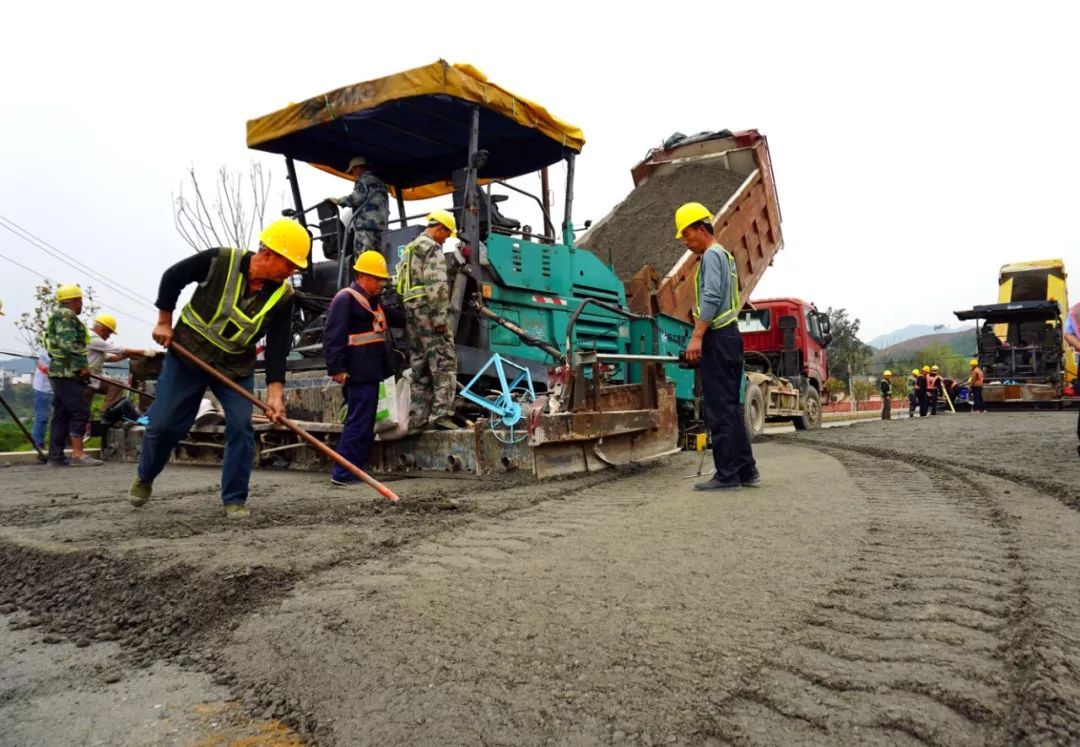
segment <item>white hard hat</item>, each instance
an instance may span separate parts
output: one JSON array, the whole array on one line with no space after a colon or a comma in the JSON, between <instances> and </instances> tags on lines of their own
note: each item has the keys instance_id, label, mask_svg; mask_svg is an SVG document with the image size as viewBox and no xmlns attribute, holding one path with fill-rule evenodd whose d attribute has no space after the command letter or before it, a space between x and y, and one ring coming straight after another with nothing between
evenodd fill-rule
<instances>
[{"instance_id":1,"label":"white hard hat","mask_svg":"<svg viewBox=\"0 0 1080 747\"><path fill-rule=\"evenodd\" d=\"M358 156L351 159L348 166L347 170L351 170L356 167L361 166L366 166L368 163L365 157L361 156Z\"/></svg>"}]
</instances>

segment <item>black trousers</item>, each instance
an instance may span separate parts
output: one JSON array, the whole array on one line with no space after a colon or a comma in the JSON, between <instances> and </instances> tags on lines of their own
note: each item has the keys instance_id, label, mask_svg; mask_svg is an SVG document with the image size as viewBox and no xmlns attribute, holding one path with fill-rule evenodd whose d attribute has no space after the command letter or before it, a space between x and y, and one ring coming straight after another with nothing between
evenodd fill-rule
<instances>
[{"instance_id":1,"label":"black trousers","mask_svg":"<svg viewBox=\"0 0 1080 747\"><path fill-rule=\"evenodd\" d=\"M85 397L85 384L77 379L70 378L48 377L53 390L53 412L51 420L48 458L54 462L65 459L64 451L71 436L81 437L85 435L86 427L91 415L90 408Z\"/></svg>"},{"instance_id":2,"label":"black trousers","mask_svg":"<svg viewBox=\"0 0 1080 747\"><path fill-rule=\"evenodd\" d=\"M972 392L974 401L973 404L973 409L980 412L984 411L985 407L983 401L983 386L978 386L976 387L972 387ZM1080 431L1080 425L1078 425L1078 431Z\"/></svg>"},{"instance_id":3,"label":"black trousers","mask_svg":"<svg viewBox=\"0 0 1080 747\"><path fill-rule=\"evenodd\" d=\"M743 406L740 400L744 379L742 338L735 323L723 328L707 331L704 336L700 366L706 423L711 435L716 479L723 482L734 482L749 475L756 467L744 421Z\"/></svg>"},{"instance_id":4,"label":"black trousers","mask_svg":"<svg viewBox=\"0 0 1080 747\"><path fill-rule=\"evenodd\" d=\"M937 411L938 401L938 397L939 395L938 390L934 389L929 392L929 406L931 415L936 415Z\"/></svg>"},{"instance_id":5,"label":"black trousers","mask_svg":"<svg viewBox=\"0 0 1080 747\"><path fill-rule=\"evenodd\" d=\"M927 393L923 391L920 391L918 396L919 402L919 416L922 417L926 416L929 408L929 397Z\"/></svg>"}]
</instances>

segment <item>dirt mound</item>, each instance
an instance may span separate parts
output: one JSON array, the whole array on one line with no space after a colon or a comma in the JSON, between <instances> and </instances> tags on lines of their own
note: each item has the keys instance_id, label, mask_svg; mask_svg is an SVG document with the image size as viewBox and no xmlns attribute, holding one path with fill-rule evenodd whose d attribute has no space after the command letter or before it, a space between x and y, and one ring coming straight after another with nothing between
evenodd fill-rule
<instances>
[{"instance_id":1,"label":"dirt mound","mask_svg":"<svg viewBox=\"0 0 1080 747\"><path fill-rule=\"evenodd\" d=\"M611 262L618 276L625 282L645 264L652 264L661 276L665 275L686 250L674 236L673 212L684 202L700 201L713 211L718 211L745 180L742 175L726 169L720 161L691 162L665 173L655 175L631 193L581 237L578 243L596 254L604 262Z\"/></svg>"}]
</instances>

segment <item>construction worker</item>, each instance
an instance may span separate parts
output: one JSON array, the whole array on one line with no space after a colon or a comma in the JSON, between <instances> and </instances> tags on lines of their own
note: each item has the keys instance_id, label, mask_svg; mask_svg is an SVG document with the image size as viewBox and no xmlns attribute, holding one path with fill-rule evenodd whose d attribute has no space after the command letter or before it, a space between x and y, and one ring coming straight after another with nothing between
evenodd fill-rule
<instances>
[{"instance_id":1,"label":"construction worker","mask_svg":"<svg viewBox=\"0 0 1080 747\"><path fill-rule=\"evenodd\" d=\"M335 382L343 385L348 412L337 449L340 454L358 467L363 467L367 461L373 441L380 382L392 375L391 352L386 336L388 320L398 326L404 326L404 320L395 309L383 309L379 302L379 297L389 278L387 263L382 253L370 250L360 254L354 265L356 279L350 286L339 291L331 303L326 320L323 343L328 373ZM357 478L339 465L335 465L331 475L331 485L344 486L357 482Z\"/></svg>"},{"instance_id":2,"label":"construction worker","mask_svg":"<svg viewBox=\"0 0 1080 747\"><path fill-rule=\"evenodd\" d=\"M353 191L345 197L329 199L337 206L351 208L353 212L350 221L353 231L353 252L351 257L359 257L365 250L382 251L383 238L387 229L389 209L388 192L386 184L373 173L366 159L362 156L356 156L350 162L346 171L355 179Z\"/></svg>"},{"instance_id":3,"label":"construction worker","mask_svg":"<svg viewBox=\"0 0 1080 747\"><path fill-rule=\"evenodd\" d=\"M929 383L928 378L931 373L931 369L929 365L923 365L918 379L919 401L919 413L920 417L924 417L928 414L929 406Z\"/></svg>"},{"instance_id":4,"label":"construction worker","mask_svg":"<svg viewBox=\"0 0 1080 747\"><path fill-rule=\"evenodd\" d=\"M740 302L737 270L731 253L715 242L712 213L701 203L691 202L680 206L675 213L676 238L700 258L695 283L695 325L685 353L690 363L699 362L707 426L711 434L715 473L709 481L695 485L696 490L735 490L760 483L760 478L744 422L742 398L745 390L742 338L737 325Z\"/></svg>"},{"instance_id":5,"label":"construction worker","mask_svg":"<svg viewBox=\"0 0 1080 747\"><path fill-rule=\"evenodd\" d=\"M456 234L456 220L448 210L435 210L427 216L427 228L405 247L396 271L396 288L404 304L409 335L410 364L412 371L409 430L414 431L429 427L454 429L458 427L453 418L457 378L456 353L449 321L450 285L442 245Z\"/></svg>"},{"instance_id":6,"label":"construction worker","mask_svg":"<svg viewBox=\"0 0 1080 747\"><path fill-rule=\"evenodd\" d=\"M927 390L930 414L933 416L937 414L937 407L942 388L942 381L940 376L939 367L936 365L932 365L929 374L927 374Z\"/></svg>"},{"instance_id":7,"label":"construction worker","mask_svg":"<svg viewBox=\"0 0 1080 747\"><path fill-rule=\"evenodd\" d=\"M105 362L115 362L135 357L153 357L158 353L152 350L130 349L109 342L110 337L117 332L117 321L112 314L102 313L95 317L91 326L91 335L87 353L88 366L92 374L102 375ZM105 397L102 410L107 410L123 396L124 390L117 386L92 379L86 390L87 401L91 404L95 394L104 393Z\"/></svg>"},{"instance_id":8,"label":"construction worker","mask_svg":"<svg viewBox=\"0 0 1080 747\"><path fill-rule=\"evenodd\" d=\"M891 370L884 370L880 383L880 387L882 398L882 409L881 418L884 420L891 420L891 398L892 386L891 382L892 374Z\"/></svg>"},{"instance_id":9,"label":"construction worker","mask_svg":"<svg viewBox=\"0 0 1080 747\"><path fill-rule=\"evenodd\" d=\"M1074 305L1070 308L1066 318L1063 333L1064 339L1073 350L1075 354L1080 352L1080 303ZM1080 456L1080 415L1078 415L1078 421L1077 430L1078 442L1077 451ZM1077 385L1074 380L1073 387Z\"/></svg>"},{"instance_id":10,"label":"construction worker","mask_svg":"<svg viewBox=\"0 0 1080 747\"><path fill-rule=\"evenodd\" d=\"M912 370L911 375L908 380L908 393L907 395L909 407L909 418L914 418L919 401L919 379L920 373L918 368Z\"/></svg>"},{"instance_id":11,"label":"construction worker","mask_svg":"<svg viewBox=\"0 0 1080 747\"><path fill-rule=\"evenodd\" d=\"M49 317L44 334L44 343L50 358L49 379L53 394L53 410L49 443L48 462L51 466L100 466L103 462L86 454L83 445L83 440L90 417L90 409L84 394L89 372L87 357L88 330L79 318L83 305L82 291L78 285L60 285L56 292L57 307ZM70 459L65 457L65 447L70 443L72 454Z\"/></svg>"},{"instance_id":12,"label":"construction worker","mask_svg":"<svg viewBox=\"0 0 1080 747\"><path fill-rule=\"evenodd\" d=\"M973 401L972 408L972 413L975 414L986 411L983 402L983 387L985 379L985 375L979 364L978 360L974 358L969 361L971 372L968 379L968 383L971 389Z\"/></svg>"},{"instance_id":13,"label":"construction worker","mask_svg":"<svg viewBox=\"0 0 1080 747\"><path fill-rule=\"evenodd\" d=\"M52 410L52 403L54 395L49 378L49 370L50 360L46 348L42 347L37 350L38 356L32 379L32 388L34 392L34 421L32 431L32 438L36 446L45 451L46 447L45 437Z\"/></svg>"},{"instance_id":14,"label":"construction worker","mask_svg":"<svg viewBox=\"0 0 1080 747\"><path fill-rule=\"evenodd\" d=\"M265 359L268 417L278 423L286 415L283 397L286 359L291 345L293 289L289 279L298 269L306 268L312 240L306 229L293 221L282 218L268 225L261 233L257 253L231 248L208 249L175 264L163 273L156 304L160 314L152 338L167 349L175 341L248 391L253 391L257 341L266 335ZM152 482L164 468L178 442L186 435L194 421L205 390L209 385L225 413L225 444L220 491L228 519L241 519L248 515L246 503L254 450L251 402L170 350L165 357L141 448L137 477L128 494L132 506L143 506L152 494ZM173 313L182 289L191 283L199 283L174 330Z\"/></svg>"}]
</instances>

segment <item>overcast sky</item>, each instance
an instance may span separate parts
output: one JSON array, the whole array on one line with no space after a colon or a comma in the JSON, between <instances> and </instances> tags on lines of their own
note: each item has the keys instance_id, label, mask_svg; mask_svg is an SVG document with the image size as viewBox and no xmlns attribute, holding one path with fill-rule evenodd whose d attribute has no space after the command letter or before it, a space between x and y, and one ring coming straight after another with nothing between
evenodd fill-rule
<instances>
[{"instance_id":1,"label":"overcast sky","mask_svg":"<svg viewBox=\"0 0 1080 747\"><path fill-rule=\"evenodd\" d=\"M1080 144L1076 98L1078 12L1065 3L718 3L643 4L533 3L413 3L246 3L15 3L4 9L0 215L87 264L137 296L153 299L162 269L191 252L174 231L171 200L189 164L210 176L222 163L243 170L254 155L245 146L245 121L324 91L434 61L471 62L502 86L537 101L583 130L588 140L577 166L575 223L600 217L631 188L629 168L672 131L757 128L769 138L783 214L786 246L755 295L790 295L846 309L862 320L863 340L914 323L954 323L953 310L996 301L996 270L1005 262L1058 256L1080 274L1074 214L1079 204ZM96 285L102 303L120 311L120 342L145 347L155 312L143 302L125 297L0 228L0 296L8 315L0 320L0 348L24 350L11 321L29 305L37 271L59 281ZM346 193L348 184L305 168L299 177L307 199ZM266 157L275 181L273 208L286 189L282 159Z\"/></svg>"}]
</instances>

